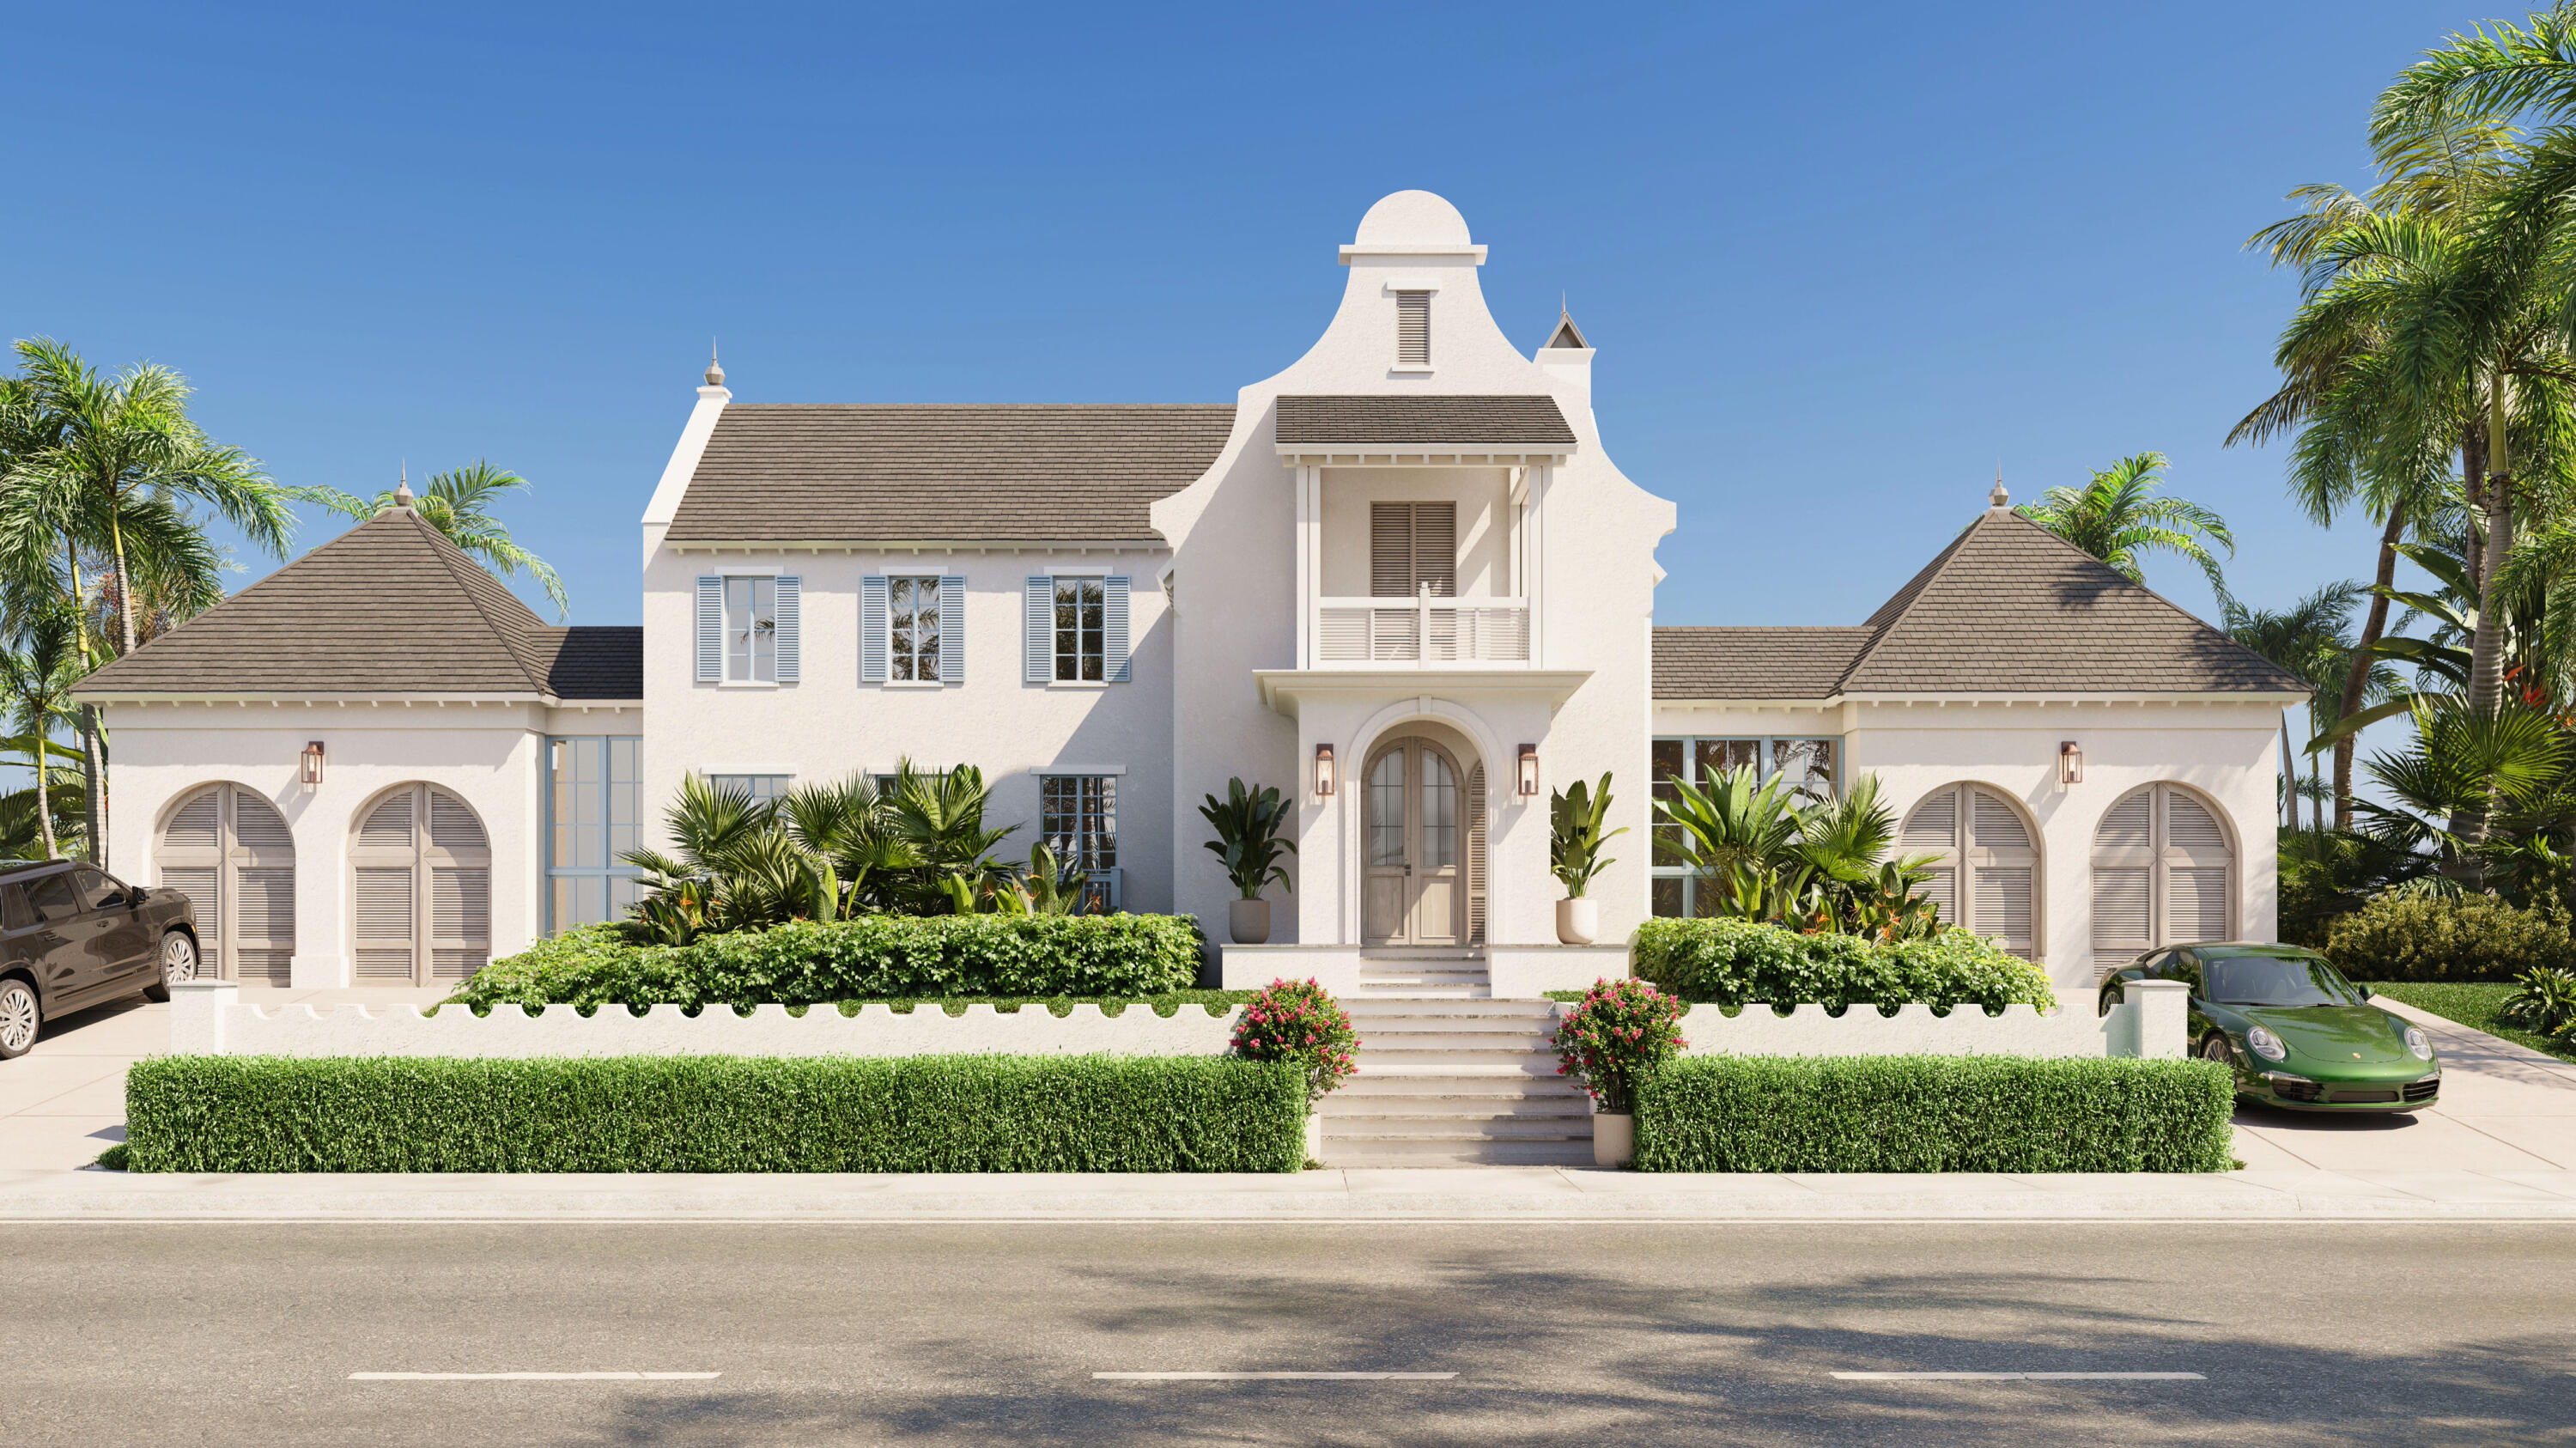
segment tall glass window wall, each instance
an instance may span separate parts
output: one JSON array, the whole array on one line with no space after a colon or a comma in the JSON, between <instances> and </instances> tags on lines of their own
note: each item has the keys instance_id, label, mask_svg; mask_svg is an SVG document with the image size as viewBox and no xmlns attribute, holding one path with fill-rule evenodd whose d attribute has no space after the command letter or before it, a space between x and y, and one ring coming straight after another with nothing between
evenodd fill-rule
<instances>
[{"instance_id":1,"label":"tall glass window wall","mask_svg":"<svg viewBox=\"0 0 2576 1448\"><path fill-rule=\"evenodd\" d=\"M1672 783L1676 778L1704 790L1727 770L1752 766L1761 781L1781 778L1821 799L1835 794L1840 747L1838 738L1756 737L1659 737L1652 741L1651 769L1656 799L1676 798ZM1650 882L1652 913L1659 916L1691 916L1709 913L1683 845L1684 834L1678 825L1660 822L1655 825Z\"/></svg>"},{"instance_id":2,"label":"tall glass window wall","mask_svg":"<svg viewBox=\"0 0 2576 1448\"><path fill-rule=\"evenodd\" d=\"M622 855L640 847L640 738L631 736L565 736L548 738L547 841L547 928L550 933L586 924L623 919L637 898L637 870L619 862Z\"/></svg>"}]
</instances>

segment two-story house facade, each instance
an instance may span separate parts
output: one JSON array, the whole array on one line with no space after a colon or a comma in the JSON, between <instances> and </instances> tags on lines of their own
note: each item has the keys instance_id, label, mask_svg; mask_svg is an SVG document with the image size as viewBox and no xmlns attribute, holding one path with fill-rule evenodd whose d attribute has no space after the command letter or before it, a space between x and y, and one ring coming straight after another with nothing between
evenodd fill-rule
<instances>
[{"instance_id":1,"label":"two-story house facade","mask_svg":"<svg viewBox=\"0 0 2576 1448\"><path fill-rule=\"evenodd\" d=\"M88 681L113 730L111 870L200 892L221 967L304 984L447 978L550 930L618 914L636 887L619 854L657 840L660 812L693 773L770 797L798 783L971 763L995 784L993 815L1084 865L1116 908L1196 914L1223 940L1230 889L1197 806L1237 777L1293 799L1296 852L1272 937L1328 976L1367 956L1534 954L1557 940L1547 797L1574 780L1613 779L1616 863L1595 883L1604 940L1622 942L1646 915L1703 909L1689 871L1650 846L1654 783L1749 762L1823 792L1871 772L1902 819L1902 849L1935 857L1949 912L2076 983L2114 954L2170 939L2271 934L2274 730L2302 687L2182 612L1994 503L1866 624L1808 629L1654 626L1657 549L1677 514L1612 461L1591 409L1593 348L1564 315L1525 353L1490 316L1478 285L1487 250L1442 198L1402 191L1372 206L1341 253L1342 301L1307 354L1223 404L941 406L738 402L713 363L642 519L642 628L550 629L405 508L390 509ZM1277 955L1227 963L1229 976L1279 968Z\"/></svg>"}]
</instances>

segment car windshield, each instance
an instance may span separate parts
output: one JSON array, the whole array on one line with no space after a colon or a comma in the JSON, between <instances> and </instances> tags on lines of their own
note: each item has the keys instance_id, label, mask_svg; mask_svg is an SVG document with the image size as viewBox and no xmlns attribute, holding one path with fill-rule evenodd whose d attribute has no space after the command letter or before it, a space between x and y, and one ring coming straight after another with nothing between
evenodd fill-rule
<instances>
[{"instance_id":1,"label":"car windshield","mask_svg":"<svg viewBox=\"0 0 2576 1448\"><path fill-rule=\"evenodd\" d=\"M2205 958L2206 1000L2227 1005L2300 1007L2361 1004L2362 996L2329 964L2321 959L2260 955Z\"/></svg>"}]
</instances>

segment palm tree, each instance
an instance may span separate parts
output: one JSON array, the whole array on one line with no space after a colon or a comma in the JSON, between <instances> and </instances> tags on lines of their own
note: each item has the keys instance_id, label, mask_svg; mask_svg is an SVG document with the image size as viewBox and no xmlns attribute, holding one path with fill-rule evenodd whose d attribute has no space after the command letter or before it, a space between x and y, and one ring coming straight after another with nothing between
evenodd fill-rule
<instances>
[{"instance_id":1,"label":"palm tree","mask_svg":"<svg viewBox=\"0 0 2576 1448\"><path fill-rule=\"evenodd\" d=\"M2365 591L2355 582L2325 584L2281 613L2247 608L2232 599L2221 599L2223 630L2235 641L2301 679L2312 691L2308 700L2310 780L2301 785L2285 710L2281 722L2283 767L2290 783L2283 796L2289 828L2298 828L2298 800L2320 792L2314 754L2329 742L2324 738L2341 718L2342 682L2358 649L2348 634L2350 615ZM2364 702L2395 689L2395 674L2384 665L2373 666L2366 656L2361 659L2369 685Z\"/></svg>"},{"instance_id":2,"label":"palm tree","mask_svg":"<svg viewBox=\"0 0 2576 1448\"><path fill-rule=\"evenodd\" d=\"M2134 582L2144 584L2140 555L2170 551L2199 565L2222 600L2228 596L2217 558L2209 550L2212 543L2232 555L2233 538L2220 516L2187 500L2157 495L2167 461L2161 453L2149 452L2126 458L2097 473L2081 488L2052 487L2039 501L2016 509L2021 515L2102 561Z\"/></svg>"},{"instance_id":3,"label":"palm tree","mask_svg":"<svg viewBox=\"0 0 2576 1448\"><path fill-rule=\"evenodd\" d=\"M523 572L537 578L561 617L568 615L568 593L559 574L539 557L514 541L507 529L490 516L490 504L500 492L530 489L526 479L479 459L465 468L434 474L414 505L419 515L458 546L503 577L518 578ZM387 490L368 502L334 490L315 490L328 507L359 520L371 518L394 504L394 490Z\"/></svg>"},{"instance_id":4,"label":"palm tree","mask_svg":"<svg viewBox=\"0 0 2576 1448\"><path fill-rule=\"evenodd\" d=\"M33 812L47 860L58 857L49 786L52 727L73 719L70 691L82 676L76 648L82 622L63 609L50 609L32 616L24 630L22 651L0 653L0 708L28 741L33 774Z\"/></svg>"}]
</instances>

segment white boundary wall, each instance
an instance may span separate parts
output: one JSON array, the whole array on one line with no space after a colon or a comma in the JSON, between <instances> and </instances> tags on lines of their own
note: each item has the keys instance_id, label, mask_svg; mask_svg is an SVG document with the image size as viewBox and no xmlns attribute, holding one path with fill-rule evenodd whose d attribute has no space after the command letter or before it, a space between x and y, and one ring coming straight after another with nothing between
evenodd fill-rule
<instances>
[{"instance_id":1,"label":"white boundary wall","mask_svg":"<svg viewBox=\"0 0 2576 1448\"><path fill-rule=\"evenodd\" d=\"M1928 1005L1906 1005L1889 1017L1866 1005L1854 1005L1838 1018L1821 1005L1803 1004L1784 1017L1765 1005L1749 1005L1732 1018L1710 1004L1696 1007L1680 1021L1688 1056L1720 1055L1781 1056L1990 1055L2025 1057L2121 1057L2180 1058L2188 1054L2187 988L2176 981L2131 982L2125 999L2104 1016L2066 1005L2045 1016L2029 1005L2013 1004L1995 1017L1974 1006L1961 1006L1940 1017Z\"/></svg>"},{"instance_id":2,"label":"white boundary wall","mask_svg":"<svg viewBox=\"0 0 2576 1448\"><path fill-rule=\"evenodd\" d=\"M531 1012L516 1006L495 1007L486 1017L452 1004L431 1015L411 1003L375 1008L346 1003L322 1012L307 1004L268 1008L240 1003L236 984L190 981L173 985L171 1049L174 1053L316 1057L367 1056L512 1058L641 1055L858 1056L887 1057L944 1054L1074 1055L1100 1053L1148 1056L1219 1055L1226 1052L1241 1006L1211 1016L1202 1006L1186 1004L1168 1018L1139 1003L1113 1017L1086 1003L1059 1019L1036 1003L1008 1013L980 1003L953 1017L932 1003L903 1014L877 1003L845 1017L832 1005L817 1005L800 1018L779 1005L761 1005L746 1016L715 1006L692 1018L676 1005L657 1005L641 1016L611 1005L586 1018L568 1005Z\"/></svg>"}]
</instances>

